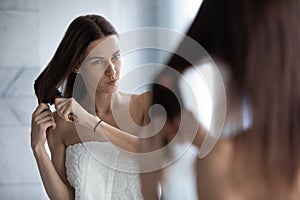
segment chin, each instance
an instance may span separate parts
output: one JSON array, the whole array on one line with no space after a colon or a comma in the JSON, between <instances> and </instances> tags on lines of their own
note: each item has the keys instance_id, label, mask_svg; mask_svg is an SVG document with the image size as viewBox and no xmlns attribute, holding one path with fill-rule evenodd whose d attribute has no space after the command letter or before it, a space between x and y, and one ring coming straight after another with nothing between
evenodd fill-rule
<instances>
[{"instance_id":1,"label":"chin","mask_svg":"<svg viewBox=\"0 0 300 200\"><path fill-rule=\"evenodd\" d=\"M98 87L97 90L98 92L109 93L114 93L117 89L119 87L115 86L111 87L113 86L109 87L104 87L106 88L102 87Z\"/></svg>"}]
</instances>

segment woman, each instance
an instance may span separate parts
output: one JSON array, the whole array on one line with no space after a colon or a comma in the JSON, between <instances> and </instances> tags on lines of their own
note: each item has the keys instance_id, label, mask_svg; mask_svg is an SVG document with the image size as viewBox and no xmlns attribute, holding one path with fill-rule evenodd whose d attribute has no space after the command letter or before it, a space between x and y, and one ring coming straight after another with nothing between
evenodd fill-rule
<instances>
[{"instance_id":1,"label":"woman","mask_svg":"<svg viewBox=\"0 0 300 200\"><path fill-rule=\"evenodd\" d=\"M300 2L293 0L284 0L276 1L266 0L262 1L254 0L243 1L237 0L204 0L196 18L187 34L203 46L228 75L228 81L226 85L227 93L227 119L225 125L231 127L229 135L221 137L211 152L205 158L197 160L197 175L198 195L199 199L299 199L300 193L300 136L299 132L300 108L299 90L300 80L300 58L298 54L300 50L300 28L298 24L300 17ZM190 65L177 56L173 56L169 64L178 71L184 72ZM157 85L154 89L154 102L164 103L170 96L161 96L166 93ZM176 119L180 114L177 106L169 103L163 107L168 107L170 119ZM248 127L244 127L242 122L245 118L242 113L245 107L252 113L251 122ZM196 142L200 148L204 136L203 132L199 132ZM183 41L180 47L180 51L188 51L189 47ZM177 124L176 120L168 120L169 126ZM152 187L145 185L144 190ZM245 100L249 104L244 104Z\"/></svg>"},{"instance_id":2,"label":"woman","mask_svg":"<svg viewBox=\"0 0 300 200\"><path fill-rule=\"evenodd\" d=\"M122 114L122 108L129 108L130 116L137 125L142 126L147 123L149 99L149 93L137 95L124 94L117 91L117 86L120 75L121 65L120 51L118 35L115 29L105 18L95 15L87 15L76 18L69 26L54 56L48 65L35 82L35 91L38 98L39 104L32 116L31 145L44 186L50 199L142 199L138 175L119 171L117 166L134 167L135 163L129 158L124 156L111 144L106 141L111 141L127 151L134 151L137 144L136 137L123 131L127 131L133 134L138 134L135 129L129 126L123 130L119 130L118 123L115 119L116 110ZM51 161L46 151L44 145L47 140L51 153ZM56 112L52 113L47 103L55 103ZM59 87L63 87L62 97L54 97L58 92Z\"/></svg>"}]
</instances>

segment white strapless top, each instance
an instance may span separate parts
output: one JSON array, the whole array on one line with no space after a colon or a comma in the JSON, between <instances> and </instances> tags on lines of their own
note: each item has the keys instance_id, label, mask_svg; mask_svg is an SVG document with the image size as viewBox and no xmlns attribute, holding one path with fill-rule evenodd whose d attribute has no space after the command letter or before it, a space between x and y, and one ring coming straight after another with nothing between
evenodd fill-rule
<instances>
[{"instance_id":1,"label":"white strapless top","mask_svg":"<svg viewBox=\"0 0 300 200\"><path fill-rule=\"evenodd\" d=\"M132 160L122 154L111 144L107 142L92 142L86 142L68 146L66 150L66 162L65 162L67 178L71 186L73 186L75 190L75 199L78 200L133 200L139 200L143 199L141 193L140 181L139 174L135 173L123 172L119 170L120 166L124 169L124 167L128 167L129 171L138 171L129 169L138 168L138 165Z\"/></svg>"}]
</instances>

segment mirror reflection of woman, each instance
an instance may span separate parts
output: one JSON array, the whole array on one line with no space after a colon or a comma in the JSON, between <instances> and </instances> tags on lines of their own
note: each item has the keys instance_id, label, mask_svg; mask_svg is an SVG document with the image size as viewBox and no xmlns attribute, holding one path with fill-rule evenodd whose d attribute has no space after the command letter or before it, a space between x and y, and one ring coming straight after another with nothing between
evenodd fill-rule
<instances>
[{"instance_id":1,"label":"mirror reflection of woman","mask_svg":"<svg viewBox=\"0 0 300 200\"><path fill-rule=\"evenodd\" d=\"M256 0L204 0L194 21L187 34L199 43L223 69L227 74L226 94L227 98L227 118L225 124L227 131L226 136L223 134L213 149L206 157L197 160L197 182L199 199L212 199L216 200L233 199L282 199L295 200L300 198L300 128L299 124L300 116L300 56L300 28L299 24L300 14L300 2L292 0L281 0L277 1L267 0L260 1ZM169 95L163 90L158 87L153 90L155 102L168 102L162 105L170 110L168 118L176 118L181 115L175 112L179 106L172 106ZM182 72L192 66L174 55L169 64L176 69ZM156 187L158 178L151 176L142 188L146 193ZM246 119L242 112L245 107L251 112L250 122L246 127L242 127ZM203 142L204 134L200 131L194 143L200 148ZM180 51L189 51L190 47L181 42ZM176 127L176 120L168 120L168 127ZM165 132L177 133L169 128Z\"/></svg>"},{"instance_id":2,"label":"mirror reflection of woman","mask_svg":"<svg viewBox=\"0 0 300 200\"><path fill-rule=\"evenodd\" d=\"M127 173L116 170L104 164L112 164L115 168L122 162L119 154L107 140L111 141L127 151L132 151L136 149L138 133L131 129L130 134L120 130L113 116L113 109L120 109L124 107L129 107L130 115L137 125L142 126L148 122L148 107L150 100L150 93L148 92L138 95L131 95L118 92L117 90L121 67L121 60L118 34L115 29L105 18L95 15L77 17L69 26L55 54L47 66L37 79L35 83L35 91L40 103L32 115L31 145L44 186L50 199L142 199L138 174ZM53 98L57 89L63 85L62 98ZM108 157L107 163L103 163L99 160L95 159L92 154L100 157ZM54 101L56 112L52 113L47 103ZM51 152L51 160L46 152L45 145L46 140ZM76 87L75 81L82 80L83 89ZM73 90L77 90L78 97L72 98ZM129 102L123 99L130 99Z\"/></svg>"}]
</instances>

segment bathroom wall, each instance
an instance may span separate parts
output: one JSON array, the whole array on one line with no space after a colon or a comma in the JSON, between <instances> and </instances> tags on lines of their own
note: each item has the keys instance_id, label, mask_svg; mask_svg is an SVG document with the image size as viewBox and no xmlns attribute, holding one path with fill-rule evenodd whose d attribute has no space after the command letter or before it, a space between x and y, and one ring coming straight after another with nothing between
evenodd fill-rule
<instances>
[{"instance_id":1,"label":"bathroom wall","mask_svg":"<svg viewBox=\"0 0 300 200\"><path fill-rule=\"evenodd\" d=\"M0 0L0 44L1 48L0 61L0 159L0 199L46 199L45 196L35 162L32 155L29 138L30 132L30 116L36 104L32 87L33 81L41 69L39 62L39 31L40 23L39 0Z\"/></svg>"}]
</instances>

